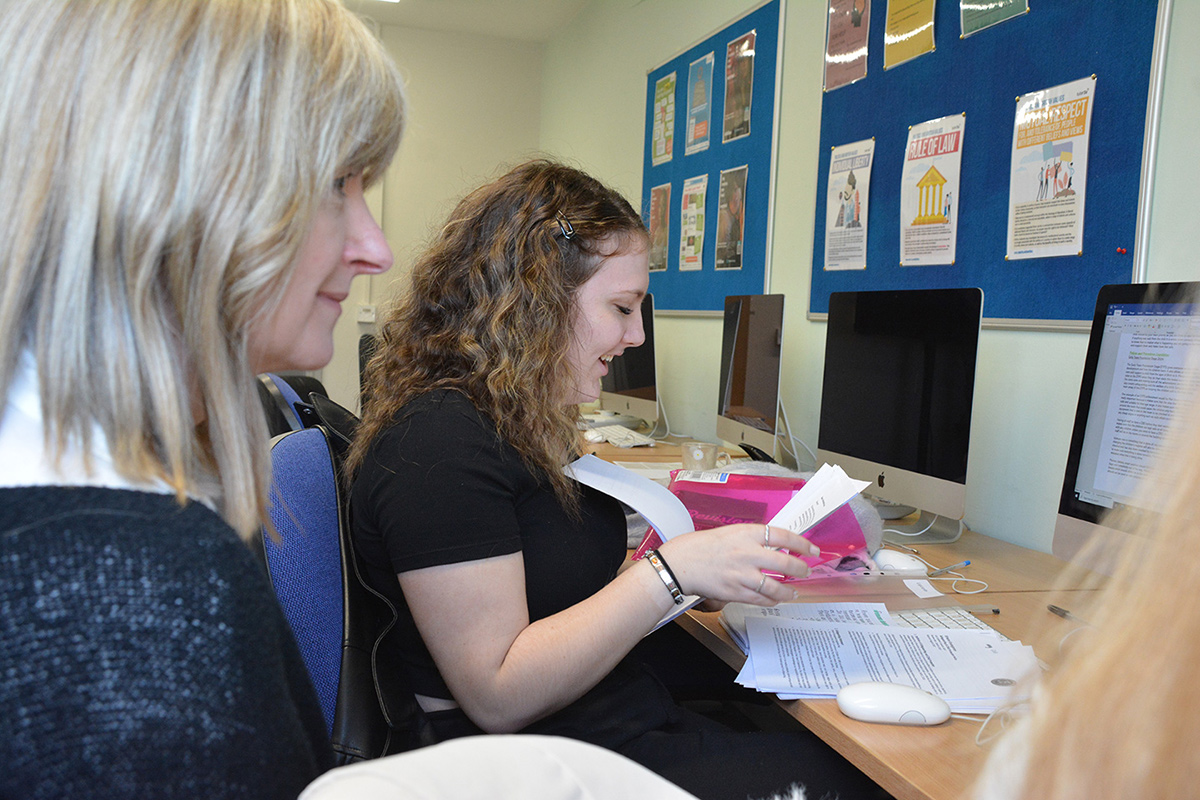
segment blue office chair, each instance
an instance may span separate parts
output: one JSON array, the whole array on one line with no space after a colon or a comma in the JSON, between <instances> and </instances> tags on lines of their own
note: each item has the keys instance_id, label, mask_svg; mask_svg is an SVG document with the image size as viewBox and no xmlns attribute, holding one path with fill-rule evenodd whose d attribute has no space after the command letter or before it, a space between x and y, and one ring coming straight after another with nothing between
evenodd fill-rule
<instances>
[{"instance_id":1,"label":"blue office chair","mask_svg":"<svg viewBox=\"0 0 1200 800\"><path fill-rule=\"evenodd\" d=\"M267 419L269 433L273 436L310 427L319 421L314 412L312 398L318 396L327 398L327 393L322 383L315 378L301 374L287 374L263 373L258 376L258 389Z\"/></svg>"},{"instance_id":2,"label":"blue office chair","mask_svg":"<svg viewBox=\"0 0 1200 800\"><path fill-rule=\"evenodd\" d=\"M340 434L323 424L277 436L271 443L273 478L270 518L279 538L263 534L262 543L270 579L312 678L339 764L416 748L434 741L403 675L376 671L374 657L377 642L390 630L397 616L391 604L364 583L350 539L340 467L344 446L358 418L323 397L317 402L332 422L341 428Z\"/></svg>"}]
</instances>

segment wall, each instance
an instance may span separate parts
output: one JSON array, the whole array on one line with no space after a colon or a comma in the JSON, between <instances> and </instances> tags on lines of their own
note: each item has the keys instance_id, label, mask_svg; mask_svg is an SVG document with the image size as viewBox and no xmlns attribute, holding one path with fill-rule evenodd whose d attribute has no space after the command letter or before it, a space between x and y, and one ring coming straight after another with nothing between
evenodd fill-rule
<instances>
[{"instance_id":1,"label":"wall","mask_svg":"<svg viewBox=\"0 0 1200 800\"><path fill-rule=\"evenodd\" d=\"M543 69L541 144L544 150L574 162L624 191L635 202L640 196L646 72L758 4L749 0L596 0L546 47ZM966 522L972 529L1048 552L1087 342L1083 334L984 330L981 340L968 480ZM812 247L826 3L822 0L789 0L786 12L771 291L787 294L782 394L795 434L815 446L824 342L824 324L806 320ZM1200 3L1175 2L1172 31L1177 46L1169 50L1149 249L1149 280L1200 279L1192 235L1200 197L1194 170L1179 167L1194 164L1193 133L1200 125L1200 62L1185 45L1200 35ZM661 388L673 431L714 440L721 322L711 318L663 317L656 321Z\"/></svg>"},{"instance_id":2,"label":"wall","mask_svg":"<svg viewBox=\"0 0 1200 800\"><path fill-rule=\"evenodd\" d=\"M431 230L443 221L459 196L497 173L502 165L517 162L537 152L540 120L542 48L537 44L471 35L461 35L383 25L380 37L405 74L410 108L410 122L396 158L379 188L372 189L368 199L396 257L394 268L384 276L356 279L335 332L335 358L319 375L334 400L351 409L358 408L358 340L360 333L373 332L376 326L357 322L359 306L380 306L402 286L414 256L419 253Z\"/></svg>"}]
</instances>

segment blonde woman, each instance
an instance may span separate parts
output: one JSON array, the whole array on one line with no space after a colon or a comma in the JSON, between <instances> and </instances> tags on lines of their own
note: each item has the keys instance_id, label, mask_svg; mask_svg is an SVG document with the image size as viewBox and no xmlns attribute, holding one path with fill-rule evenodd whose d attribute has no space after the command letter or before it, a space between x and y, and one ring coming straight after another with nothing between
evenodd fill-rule
<instances>
[{"instance_id":1,"label":"blonde woman","mask_svg":"<svg viewBox=\"0 0 1200 800\"><path fill-rule=\"evenodd\" d=\"M318 368L330 358L332 328L353 276L387 270L393 257L363 200L363 189L380 176L397 147L405 112L397 68L362 24L334 0L4 0L0 12L0 386L6 401L0 422L0 747L0 795L30 797L292 797L333 762L313 689L260 565L245 544L263 520L269 481L265 424L252 379L256 371Z\"/></svg>"},{"instance_id":2,"label":"blonde woman","mask_svg":"<svg viewBox=\"0 0 1200 800\"><path fill-rule=\"evenodd\" d=\"M616 750L706 799L768 794L800 780L815 799L834 788L846 800L873 786L812 736L735 733L681 709L630 652L672 605L678 592L769 606L794 597L793 589L763 574L763 570L803 577L806 564L776 548L813 553L808 542L790 531L758 525L733 526L680 536L661 546L655 560L625 565L625 518L616 500L569 480L562 468L578 454L577 404L596 398L610 358L644 341L639 308L648 284L648 235L638 216L622 196L577 170L544 160L522 165L462 199L430 249L414 264L411 291L388 315L368 378L372 398L350 458L357 471L351 502L355 539L371 583L398 607L398 623L381 643L379 669L404 670L437 737L447 739L471 734L524 732L568 736Z\"/></svg>"}]
</instances>

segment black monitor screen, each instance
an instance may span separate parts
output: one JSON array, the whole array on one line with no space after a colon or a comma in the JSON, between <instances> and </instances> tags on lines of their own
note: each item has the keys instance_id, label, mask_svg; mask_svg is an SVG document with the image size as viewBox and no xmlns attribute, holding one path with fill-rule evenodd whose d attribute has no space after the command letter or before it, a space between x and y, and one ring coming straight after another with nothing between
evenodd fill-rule
<instances>
[{"instance_id":1,"label":"black monitor screen","mask_svg":"<svg viewBox=\"0 0 1200 800\"><path fill-rule=\"evenodd\" d=\"M784 295L727 296L725 303L718 414L748 426L774 435L778 402L784 301Z\"/></svg>"},{"instance_id":2,"label":"black monitor screen","mask_svg":"<svg viewBox=\"0 0 1200 800\"><path fill-rule=\"evenodd\" d=\"M654 329L654 308L652 295L647 294L641 305L641 314L646 339L641 346L626 349L621 355L614 358L610 364L608 373L601 378L601 387L603 391L655 402L657 398Z\"/></svg>"},{"instance_id":3,"label":"black monitor screen","mask_svg":"<svg viewBox=\"0 0 1200 800\"><path fill-rule=\"evenodd\" d=\"M818 443L819 449L965 484L976 360L983 296L978 288L959 289L835 292L830 297Z\"/></svg>"},{"instance_id":4,"label":"black monitor screen","mask_svg":"<svg viewBox=\"0 0 1200 800\"><path fill-rule=\"evenodd\" d=\"M1138 482L1150 472L1156 460L1167 452L1165 435L1176 412L1186 413L1200 382L1195 363L1200 353L1200 306L1195 301L1198 283L1164 283L1111 285L1101 288L1094 316L1060 503L1060 514L1095 523L1111 509L1120 508L1134 512L1109 524L1133 524L1142 513L1158 511L1131 506Z\"/></svg>"}]
</instances>

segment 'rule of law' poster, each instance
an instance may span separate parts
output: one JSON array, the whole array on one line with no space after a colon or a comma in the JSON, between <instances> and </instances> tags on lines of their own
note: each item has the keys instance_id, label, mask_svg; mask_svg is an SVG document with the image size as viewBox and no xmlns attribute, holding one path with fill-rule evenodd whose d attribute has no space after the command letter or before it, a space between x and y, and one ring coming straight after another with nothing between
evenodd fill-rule
<instances>
[{"instance_id":1,"label":"'rule of law' poster","mask_svg":"<svg viewBox=\"0 0 1200 800\"><path fill-rule=\"evenodd\" d=\"M1082 254L1089 135L1096 80L1091 77L1017 97L1012 148L1006 258L1010 260Z\"/></svg>"},{"instance_id":2,"label":"'rule of law' poster","mask_svg":"<svg viewBox=\"0 0 1200 800\"><path fill-rule=\"evenodd\" d=\"M962 151L966 115L958 114L915 125L910 128L901 180L900 260L902 266L951 264L955 262Z\"/></svg>"},{"instance_id":3,"label":"'rule of law' poster","mask_svg":"<svg viewBox=\"0 0 1200 800\"><path fill-rule=\"evenodd\" d=\"M874 138L833 148L830 162L826 213L824 270L830 270L866 269L869 192L874 145Z\"/></svg>"}]
</instances>

